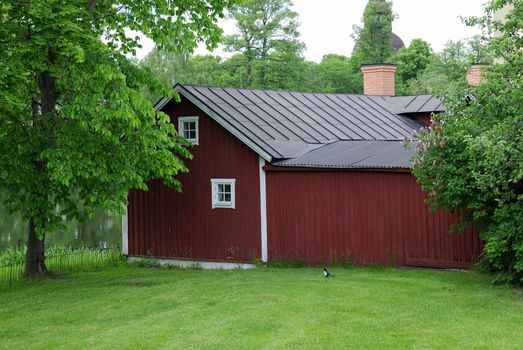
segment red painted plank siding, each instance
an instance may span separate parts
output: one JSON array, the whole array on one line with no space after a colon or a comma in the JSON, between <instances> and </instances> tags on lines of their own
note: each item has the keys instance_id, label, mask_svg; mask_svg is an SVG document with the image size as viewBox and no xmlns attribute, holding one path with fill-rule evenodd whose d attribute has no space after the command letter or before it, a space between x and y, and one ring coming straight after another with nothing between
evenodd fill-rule
<instances>
[{"instance_id":1,"label":"red painted plank siding","mask_svg":"<svg viewBox=\"0 0 523 350\"><path fill-rule=\"evenodd\" d=\"M261 257L259 175L259 158L255 153L220 126L190 102L182 98L182 103L170 102L164 109L177 128L178 116L199 116L199 145L190 148L194 158L186 163L191 172L179 175L183 188L183 193L178 193L164 186L158 181L151 181L148 192L134 190L130 192L128 214L129 256L151 256L216 261L251 261ZM211 178L236 178L236 209L211 208Z\"/></svg>"},{"instance_id":2,"label":"red painted plank siding","mask_svg":"<svg viewBox=\"0 0 523 350\"><path fill-rule=\"evenodd\" d=\"M456 217L442 211L432 213L424 202L426 197L410 173L343 171L276 171L272 166L267 173L267 203L269 260L303 261L316 264L347 259L354 262L364 264L374 263L382 265L394 264L399 265L463 268L468 266L478 258L482 248L476 231L468 228L466 234L448 233L449 225L456 222Z\"/></svg>"},{"instance_id":3,"label":"red painted plank siding","mask_svg":"<svg viewBox=\"0 0 523 350\"><path fill-rule=\"evenodd\" d=\"M416 114L415 115L416 120L417 119L425 125L428 126L431 124L432 114L433 113L418 113Z\"/></svg>"}]
</instances>

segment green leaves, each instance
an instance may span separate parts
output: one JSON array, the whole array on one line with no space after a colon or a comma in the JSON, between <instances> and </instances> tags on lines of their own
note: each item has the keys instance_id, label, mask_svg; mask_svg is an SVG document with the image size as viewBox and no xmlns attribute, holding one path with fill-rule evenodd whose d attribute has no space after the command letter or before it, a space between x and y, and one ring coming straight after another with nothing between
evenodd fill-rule
<instances>
[{"instance_id":1,"label":"green leaves","mask_svg":"<svg viewBox=\"0 0 523 350\"><path fill-rule=\"evenodd\" d=\"M447 112L439 116L434 116L434 124L430 130L422 131L419 135L421 150L416 158L413 171L422 187L429 193L431 203L435 206L466 213L465 222L474 218L480 225L482 238L486 241L485 257L492 269L500 274L500 280L523 284L523 113L523 82L521 69L523 61L522 41L514 40L514 26L523 27L520 19L510 14L500 36L492 41L489 47L496 53L503 55L505 61L488 68L486 83L467 92L474 98L465 98L465 92L459 86L447 91L445 102ZM523 10L522 1L506 1L502 4L513 3L515 14ZM490 23L477 19L475 23Z\"/></svg>"},{"instance_id":2,"label":"green leaves","mask_svg":"<svg viewBox=\"0 0 523 350\"><path fill-rule=\"evenodd\" d=\"M291 10L292 2L288 0L244 0L231 10L230 17L235 20L238 34L230 35L223 38L225 49L230 52L241 53L244 58L245 81L242 85L246 87L268 87L270 80L281 82L281 74L275 79L269 76L274 68L281 70L292 60L300 60L304 45L298 39L299 35L297 18L298 14Z\"/></svg>"},{"instance_id":3,"label":"green leaves","mask_svg":"<svg viewBox=\"0 0 523 350\"><path fill-rule=\"evenodd\" d=\"M355 54L359 56L363 64L371 64L388 63L393 53L392 42L392 22L394 18L392 11L392 2L383 0L370 0L364 11L363 18L363 28L355 27L353 36L357 44Z\"/></svg>"},{"instance_id":4,"label":"green leaves","mask_svg":"<svg viewBox=\"0 0 523 350\"><path fill-rule=\"evenodd\" d=\"M429 44L420 39L414 39L408 47L399 50L392 60L397 66L397 93L402 94L424 94L428 93L438 95L443 94L450 84L456 84L464 88L467 84L465 79L468 67L472 64L481 63L492 63L492 57L485 39L479 35L466 40L448 41L442 51L434 54Z\"/></svg>"},{"instance_id":5,"label":"green leaves","mask_svg":"<svg viewBox=\"0 0 523 350\"><path fill-rule=\"evenodd\" d=\"M316 91L338 93L362 93L363 87L363 82L359 62L353 58L334 54L323 55L322 61L318 64L314 64L310 67L311 73L308 79L308 84L309 91Z\"/></svg>"},{"instance_id":6,"label":"green leaves","mask_svg":"<svg viewBox=\"0 0 523 350\"><path fill-rule=\"evenodd\" d=\"M160 83L151 71L133 64L124 54L134 52L140 45L133 30L153 39L158 47L173 51L189 51L202 40L210 47L215 46L222 32L215 23L231 0L189 0L171 1L127 0L117 1L40 0L0 5L0 100L0 187L7 192L10 209L21 211L26 219L35 218L39 237L56 229L62 223L63 215L75 216L79 210L70 198L77 195L86 209L98 207L120 212L126 203L129 188L146 189L149 179L161 179L166 185L179 189L181 185L175 176L181 171L187 171L182 160L191 156L166 115L155 111L142 92L146 89L159 96L173 96L170 87Z\"/></svg>"}]
</instances>

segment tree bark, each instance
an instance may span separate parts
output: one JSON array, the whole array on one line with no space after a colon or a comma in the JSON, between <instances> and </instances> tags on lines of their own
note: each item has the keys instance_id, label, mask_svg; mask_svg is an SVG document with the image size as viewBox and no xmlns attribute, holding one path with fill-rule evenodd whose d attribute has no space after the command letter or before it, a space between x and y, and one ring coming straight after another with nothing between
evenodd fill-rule
<instances>
[{"instance_id":1,"label":"tree bark","mask_svg":"<svg viewBox=\"0 0 523 350\"><path fill-rule=\"evenodd\" d=\"M96 5L98 1L99 0L90 0L87 6L87 10L90 14L91 13L93 12Z\"/></svg>"},{"instance_id":2,"label":"tree bark","mask_svg":"<svg viewBox=\"0 0 523 350\"><path fill-rule=\"evenodd\" d=\"M47 268L45 264L45 236L40 239L36 236L35 223L35 218L32 217L29 221L29 229L27 245L26 264L26 275L31 276L46 274L47 272Z\"/></svg>"},{"instance_id":3,"label":"tree bark","mask_svg":"<svg viewBox=\"0 0 523 350\"><path fill-rule=\"evenodd\" d=\"M43 212L37 209L37 214L33 214L29 221L26 260L26 275L31 276L47 274L47 268L45 264L45 230L40 240L36 234L36 224L39 220L40 228L44 228L47 220ZM40 161L35 161L35 172L39 175L44 172L44 164ZM40 197L47 201L47 195L41 192L35 194L36 197ZM43 188L42 191L46 191Z\"/></svg>"},{"instance_id":4,"label":"tree bark","mask_svg":"<svg viewBox=\"0 0 523 350\"><path fill-rule=\"evenodd\" d=\"M39 136L45 139L52 139L53 128L53 120L55 116L57 92L56 87L56 79L47 70L36 74L35 78L39 92L40 111L36 108L36 104L33 104L33 126ZM29 221L26 261L26 274L30 276L47 273L47 268L45 264L45 233L43 233L41 239L37 238L36 231L37 222L39 227L45 229L45 225L47 220L45 210L38 206L33 208L31 217ZM33 159L35 176L40 182L37 187L33 189L33 195L37 198L41 198L46 202L48 198L46 191L48 186L45 162L37 158L40 155L36 151ZM49 48L47 54L47 64L49 68L54 64L55 58L53 50Z\"/></svg>"},{"instance_id":5,"label":"tree bark","mask_svg":"<svg viewBox=\"0 0 523 350\"><path fill-rule=\"evenodd\" d=\"M253 86L253 75L252 73L253 69L252 65L254 64L254 60L248 58L247 66L246 66L247 84L246 88L252 88Z\"/></svg>"}]
</instances>

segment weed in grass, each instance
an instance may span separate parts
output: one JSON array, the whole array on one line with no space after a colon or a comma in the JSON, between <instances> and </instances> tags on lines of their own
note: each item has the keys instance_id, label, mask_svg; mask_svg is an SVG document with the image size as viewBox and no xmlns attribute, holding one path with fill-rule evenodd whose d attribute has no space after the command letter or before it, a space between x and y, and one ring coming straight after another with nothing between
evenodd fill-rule
<instances>
[{"instance_id":1,"label":"weed in grass","mask_svg":"<svg viewBox=\"0 0 523 350\"><path fill-rule=\"evenodd\" d=\"M135 265L135 266L143 268L158 268L162 267L161 263L160 263L159 259L158 259L151 257L147 257L145 258L136 260L131 263Z\"/></svg>"},{"instance_id":2,"label":"weed in grass","mask_svg":"<svg viewBox=\"0 0 523 350\"><path fill-rule=\"evenodd\" d=\"M348 255L343 255L343 256L332 263L328 266L335 267L340 267L346 269L353 268L351 267L356 267L357 265L353 263L351 258L350 254L346 254Z\"/></svg>"},{"instance_id":3,"label":"weed in grass","mask_svg":"<svg viewBox=\"0 0 523 350\"><path fill-rule=\"evenodd\" d=\"M299 260L295 260L297 261L293 261L290 266L293 268L302 268L306 267L306 265L305 261Z\"/></svg>"},{"instance_id":4,"label":"weed in grass","mask_svg":"<svg viewBox=\"0 0 523 350\"><path fill-rule=\"evenodd\" d=\"M282 258L282 259L270 261L268 264L269 267L274 268L290 268L292 263L292 262L286 259Z\"/></svg>"},{"instance_id":5,"label":"weed in grass","mask_svg":"<svg viewBox=\"0 0 523 350\"><path fill-rule=\"evenodd\" d=\"M251 263L257 267L266 267L267 265L268 264L264 262L260 259L253 259L252 258Z\"/></svg>"}]
</instances>

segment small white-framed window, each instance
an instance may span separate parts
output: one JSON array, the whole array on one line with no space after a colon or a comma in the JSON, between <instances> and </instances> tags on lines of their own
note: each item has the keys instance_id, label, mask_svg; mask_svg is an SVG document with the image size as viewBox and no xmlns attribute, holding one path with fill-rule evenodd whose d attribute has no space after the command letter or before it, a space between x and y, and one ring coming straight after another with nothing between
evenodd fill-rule
<instances>
[{"instance_id":1,"label":"small white-framed window","mask_svg":"<svg viewBox=\"0 0 523 350\"><path fill-rule=\"evenodd\" d=\"M211 179L212 195L212 208L228 208L235 209L235 179Z\"/></svg>"},{"instance_id":2,"label":"small white-framed window","mask_svg":"<svg viewBox=\"0 0 523 350\"><path fill-rule=\"evenodd\" d=\"M179 135L194 145L198 145L199 137L199 129L198 116L189 116L185 117L178 117L178 131Z\"/></svg>"}]
</instances>

